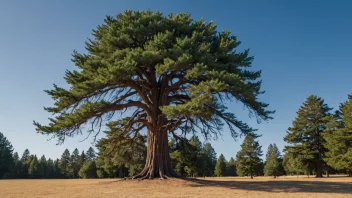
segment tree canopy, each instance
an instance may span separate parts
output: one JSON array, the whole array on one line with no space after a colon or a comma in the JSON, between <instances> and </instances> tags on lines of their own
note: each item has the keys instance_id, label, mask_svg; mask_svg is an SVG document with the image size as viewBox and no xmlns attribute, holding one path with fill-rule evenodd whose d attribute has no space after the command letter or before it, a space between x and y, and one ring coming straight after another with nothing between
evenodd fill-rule
<instances>
[{"instance_id":1,"label":"tree canopy","mask_svg":"<svg viewBox=\"0 0 352 198\"><path fill-rule=\"evenodd\" d=\"M244 139L244 140L241 146L241 150L237 153L236 158L236 162L237 174L240 176L250 176L252 179L257 172L258 167L262 166L260 156L262 156L262 151L258 141L254 140L259 136L249 135L247 135Z\"/></svg>"},{"instance_id":2,"label":"tree canopy","mask_svg":"<svg viewBox=\"0 0 352 198\"><path fill-rule=\"evenodd\" d=\"M3 178L5 174L10 174L12 170L14 164L13 163L13 149L12 145L2 133L0 131L0 178Z\"/></svg>"},{"instance_id":3,"label":"tree canopy","mask_svg":"<svg viewBox=\"0 0 352 198\"><path fill-rule=\"evenodd\" d=\"M290 152L300 159L303 164L314 169L317 177L322 177L322 171L326 166L323 160L326 150L324 143L323 134L325 130L329 114L330 108L325 104L323 99L314 95L310 95L307 99L297 112L297 117L293 122L293 126L288 128L287 134L283 139L291 145L285 147L286 151Z\"/></svg>"},{"instance_id":4,"label":"tree canopy","mask_svg":"<svg viewBox=\"0 0 352 198\"><path fill-rule=\"evenodd\" d=\"M229 30L219 31L214 23L201 20L194 20L188 13L170 14L166 16L159 12L145 11L132 11L128 10L114 17L108 16L103 23L93 30L93 38L86 42L87 53L81 53L74 51L72 60L78 69L67 71L64 78L71 88L67 89L54 85L54 89L46 91L55 102L53 107L46 107L45 110L55 115L46 126L34 121L38 133L54 135L61 144L68 137L83 133L83 126L89 126L87 133L98 135L105 121L115 121L116 127L121 129L126 136L137 137L143 130L147 131L148 143L147 161L144 170L136 177L149 178L171 176L178 176L172 171L167 143L167 132L178 138L177 132L187 133L200 131L206 138L215 137L221 132L223 125L227 124L232 136L236 138L239 133L249 134L255 130L240 120L233 112L227 111L224 101L240 101L258 121L271 119L273 111L267 110L268 104L259 101L258 96L263 93L260 80L261 72L250 69L253 59L248 50L241 52L236 49L241 43Z\"/></svg>"},{"instance_id":5,"label":"tree canopy","mask_svg":"<svg viewBox=\"0 0 352 198\"><path fill-rule=\"evenodd\" d=\"M348 95L348 100L344 103L340 105L340 109L335 115L331 116L328 123L326 128L326 132L324 133L325 145L328 150L324 159L327 163L327 164L336 169L341 170L346 170L352 176L352 95Z\"/></svg>"}]
</instances>

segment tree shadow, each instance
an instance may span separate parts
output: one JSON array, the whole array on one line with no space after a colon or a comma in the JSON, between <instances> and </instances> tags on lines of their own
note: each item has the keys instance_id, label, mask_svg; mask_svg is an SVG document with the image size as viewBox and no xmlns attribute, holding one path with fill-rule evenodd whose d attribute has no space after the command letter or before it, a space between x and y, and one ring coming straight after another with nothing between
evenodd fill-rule
<instances>
[{"instance_id":1,"label":"tree shadow","mask_svg":"<svg viewBox=\"0 0 352 198\"><path fill-rule=\"evenodd\" d=\"M276 180L264 181L256 180L247 180L249 181L241 180L233 180L225 181L202 179L187 179L188 181L192 181L192 183L186 185L193 187L210 187L208 186L217 187L224 187L232 189L246 190L251 191L277 192L289 192L293 193L296 192L319 193L329 193L348 194L352 193L352 182L342 182L320 181L304 181Z\"/></svg>"}]
</instances>

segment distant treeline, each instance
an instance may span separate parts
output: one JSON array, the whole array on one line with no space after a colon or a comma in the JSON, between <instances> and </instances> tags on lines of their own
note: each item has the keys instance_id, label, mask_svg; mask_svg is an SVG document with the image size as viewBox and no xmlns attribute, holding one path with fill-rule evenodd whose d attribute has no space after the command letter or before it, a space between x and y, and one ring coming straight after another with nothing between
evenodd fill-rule
<instances>
[{"instance_id":1,"label":"distant treeline","mask_svg":"<svg viewBox=\"0 0 352 198\"><path fill-rule=\"evenodd\" d=\"M241 145L241 149L237 154L235 159L231 157L228 162L222 154L218 157L210 143L201 143L197 136L193 136L189 139L180 137L170 138L169 149L173 168L179 175L187 177L232 176L272 176L304 174L308 175L315 174L316 177L320 177L324 174L335 173L352 174L352 95L348 95L348 100L340 105L340 109L333 113L324 100L313 95L308 97L298 111L292 126L288 128L287 133L284 139L289 145L285 146L283 157L275 144L270 144L267 150L265 163L261 160L262 153L261 146L257 140L258 136L253 133L248 134ZM108 131L104 131L107 136L97 141L98 154L90 147L86 152L76 149L71 153L66 148L60 159L48 159L44 156L38 157L26 149L20 158L18 152L13 153L13 147L4 135L0 132L0 178L107 178L126 177L136 175L143 169L146 159L146 137L136 133L135 137L123 137L123 133L115 124L111 124Z\"/></svg>"}]
</instances>

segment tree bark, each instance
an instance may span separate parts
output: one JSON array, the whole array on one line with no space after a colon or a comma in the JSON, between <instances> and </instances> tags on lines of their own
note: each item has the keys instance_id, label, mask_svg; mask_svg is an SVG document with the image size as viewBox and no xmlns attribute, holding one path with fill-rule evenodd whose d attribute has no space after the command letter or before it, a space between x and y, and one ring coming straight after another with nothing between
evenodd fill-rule
<instances>
[{"instance_id":1,"label":"tree bark","mask_svg":"<svg viewBox=\"0 0 352 198\"><path fill-rule=\"evenodd\" d=\"M156 178L165 179L171 177L179 177L174 171L171 164L171 160L169 154L168 141L167 130L157 129L153 131L149 130L148 133L148 142L146 163L144 168L141 173L133 177L133 179L151 179Z\"/></svg>"}]
</instances>

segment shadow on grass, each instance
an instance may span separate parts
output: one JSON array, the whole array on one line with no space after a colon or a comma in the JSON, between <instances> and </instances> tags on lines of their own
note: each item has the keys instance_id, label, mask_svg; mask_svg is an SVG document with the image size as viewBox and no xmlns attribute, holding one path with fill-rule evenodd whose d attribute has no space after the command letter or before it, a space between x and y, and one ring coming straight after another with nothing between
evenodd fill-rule
<instances>
[{"instance_id":1,"label":"shadow on grass","mask_svg":"<svg viewBox=\"0 0 352 198\"><path fill-rule=\"evenodd\" d=\"M195 187L207 187L211 186L216 187L224 187L226 188L252 191L277 192L296 192L319 193L328 193L351 194L352 192L352 182L340 182L318 181L287 181L283 180L271 181L262 181L258 180L258 181L253 180L243 181L222 181L214 180L192 179L185 179L194 183L188 185L188 186Z\"/></svg>"}]
</instances>

